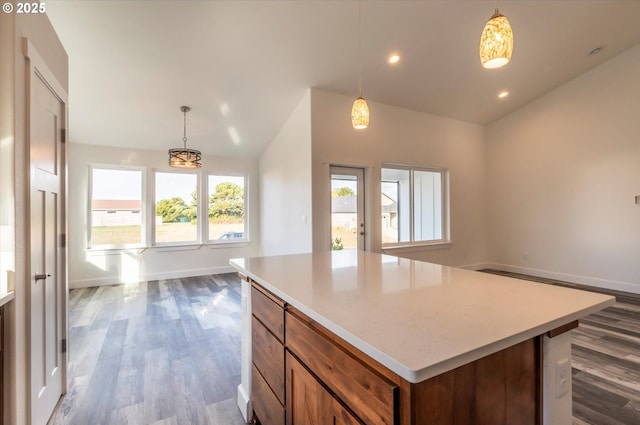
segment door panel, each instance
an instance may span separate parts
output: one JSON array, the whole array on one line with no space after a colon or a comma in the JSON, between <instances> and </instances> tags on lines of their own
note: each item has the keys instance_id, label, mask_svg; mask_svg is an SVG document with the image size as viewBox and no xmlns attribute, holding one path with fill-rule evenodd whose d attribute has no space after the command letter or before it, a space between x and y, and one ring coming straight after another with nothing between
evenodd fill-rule
<instances>
[{"instance_id":1,"label":"door panel","mask_svg":"<svg viewBox=\"0 0 640 425\"><path fill-rule=\"evenodd\" d=\"M63 296L65 286L64 249L61 242L64 232L64 178L62 132L65 122L65 104L34 65L30 71L29 87L29 136L30 158L29 166L30 180L30 276L29 295L30 409L30 424L35 425L45 425L64 389L65 369L61 348L64 331Z\"/></svg>"}]
</instances>

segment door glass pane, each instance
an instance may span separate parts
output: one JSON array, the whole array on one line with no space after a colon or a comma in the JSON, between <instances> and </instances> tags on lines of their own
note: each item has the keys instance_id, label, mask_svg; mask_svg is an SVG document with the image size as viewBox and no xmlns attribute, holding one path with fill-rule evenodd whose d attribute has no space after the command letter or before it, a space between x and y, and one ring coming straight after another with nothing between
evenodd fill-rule
<instances>
[{"instance_id":1,"label":"door glass pane","mask_svg":"<svg viewBox=\"0 0 640 425\"><path fill-rule=\"evenodd\" d=\"M245 178L242 176L232 176L208 175L209 205L208 209L209 227L209 238L214 241L237 240L246 238L245 227Z\"/></svg>"},{"instance_id":2,"label":"door glass pane","mask_svg":"<svg viewBox=\"0 0 640 425\"><path fill-rule=\"evenodd\" d=\"M197 174L161 172L155 172L155 230L155 242L160 243L183 242L193 242L198 240L197 231Z\"/></svg>"},{"instance_id":3,"label":"door glass pane","mask_svg":"<svg viewBox=\"0 0 640 425\"><path fill-rule=\"evenodd\" d=\"M331 179L331 250L352 249L357 249L358 240L357 236L358 232L358 182L356 176L332 174Z\"/></svg>"},{"instance_id":4,"label":"door glass pane","mask_svg":"<svg viewBox=\"0 0 640 425\"><path fill-rule=\"evenodd\" d=\"M103 169L93 168L92 172L91 203L91 246L94 248L98 246L137 244L142 244L142 171L136 170L110 169Z\"/></svg>"}]
</instances>

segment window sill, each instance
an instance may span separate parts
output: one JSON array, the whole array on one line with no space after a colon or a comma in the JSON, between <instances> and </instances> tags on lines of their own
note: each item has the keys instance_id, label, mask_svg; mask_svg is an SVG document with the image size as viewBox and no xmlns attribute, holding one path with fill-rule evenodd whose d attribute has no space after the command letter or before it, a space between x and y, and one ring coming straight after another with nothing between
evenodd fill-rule
<instances>
[{"instance_id":1,"label":"window sill","mask_svg":"<svg viewBox=\"0 0 640 425\"><path fill-rule=\"evenodd\" d=\"M415 243L399 245L382 246L381 251L386 254L394 255L409 252L413 252L429 250L443 249L447 249L451 247L452 243L451 241L439 241L435 242Z\"/></svg>"},{"instance_id":2,"label":"window sill","mask_svg":"<svg viewBox=\"0 0 640 425\"><path fill-rule=\"evenodd\" d=\"M244 247L249 245L251 241L244 239L240 240L234 241L233 240L219 241L209 241L206 245L208 248L213 249L225 248L234 247Z\"/></svg>"},{"instance_id":3,"label":"window sill","mask_svg":"<svg viewBox=\"0 0 640 425\"><path fill-rule=\"evenodd\" d=\"M194 251L206 247L210 249L218 249L234 247L242 247L249 246L250 241L245 239L238 241L218 241L214 242L210 241L205 244L194 244L190 243L184 244L162 245L158 245L147 247L142 246L122 247L123 246L118 247L90 248L86 249L86 253L90 255L117 255L123 252L139 255L148 250L159 252L188 251Z\"/></svg>"}]
</instances>

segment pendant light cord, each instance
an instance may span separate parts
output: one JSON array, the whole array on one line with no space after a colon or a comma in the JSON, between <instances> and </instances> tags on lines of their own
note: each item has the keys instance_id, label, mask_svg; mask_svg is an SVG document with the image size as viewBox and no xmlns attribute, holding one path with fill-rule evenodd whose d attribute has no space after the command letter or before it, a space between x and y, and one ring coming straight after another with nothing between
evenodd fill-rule
<instances>
[{"instance_id":1,"label":"pendant light cord","mask_svg":"<svg viewBox=\"0 0 640 425\"><path fill-rule=\"evenodd\" d=\"M183 140L185 151L186 149L187 138L186 133L186 116L187 112L185 109L184 114L184 131Z\"/></svg>"},{"instance_id":2,"label":"pendant light cord","mask_svg":"<svg viewBox=\"0 0 640 425\"><path fill-rule=\"evenodd\" d=\"M362 97L362 80L361 76L362 72L361 49L361 0L358 0L358 64L359 86L359 96Z\"/></svg>"}]
</instances>

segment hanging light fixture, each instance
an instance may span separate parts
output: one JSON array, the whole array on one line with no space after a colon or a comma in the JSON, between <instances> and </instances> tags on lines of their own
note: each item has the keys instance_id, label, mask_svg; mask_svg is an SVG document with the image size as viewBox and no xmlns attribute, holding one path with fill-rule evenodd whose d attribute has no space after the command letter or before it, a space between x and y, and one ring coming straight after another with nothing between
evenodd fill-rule
<instances>
[{"instance_id":1,"label":"hanging light fixture","mask_svg":"<svg viewBox=\"0 0 640 425\"><path fill-rule=\"evenodd\" d=\"M169 149L169 166L177 168L201 168L201 152L197 150L187 148L186 145L187 141L186 130L186 114L190 111L190 107L186 106L181 106L180 109L184 114L184 123L183 148L177 148Z\"/></svg>"},{"instance_id":2,"label":"hanging light fixture","mask_svg":"<svg viewBox=\"0 0 640 425\"><path fill-rule=\"evenodd\" d=\"M499 12L496 1L495 13L487 22L482 33L479 49L480 59L483 67L490 69L498 68L507 64L511 59L513 48L513 33L509 22L507 18Z\"/></svg>"},{"instance_id":3,"label":"hanging light fixture","mask_svg":"<svg viewBox=\"0 0 640 425\"><path fill-rule=\"evenodd\" d=\"M361 1L359 0L358 3L358 65L359 87L359 96L353 103L351 115L352 124L354 129L363 129L368 127L369 123L369 109L366 101L362 96L362 91L361 76L362 72L361 57Z\"/></svg>"}]
</instances>

